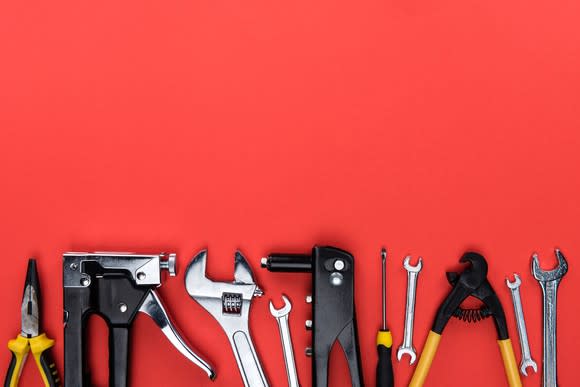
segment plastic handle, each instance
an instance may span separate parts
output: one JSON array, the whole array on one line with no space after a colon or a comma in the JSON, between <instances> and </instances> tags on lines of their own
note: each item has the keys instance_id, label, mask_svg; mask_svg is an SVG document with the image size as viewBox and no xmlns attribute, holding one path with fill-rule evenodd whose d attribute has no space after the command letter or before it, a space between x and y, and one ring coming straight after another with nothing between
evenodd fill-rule
<instances>
[{"instance_id":1,"label":"plastic handle","mask_svg":"<svg viewBox=\"0 0 580 387\"><path fill-rule=\"evenodd\" d=\"M376 373L376 387L394 387L394 378L392 362L392 336L390 331L384 331L380 330L377 335L377 343L378 361Z\"/></svg>"},{"instance_id":2,"label":"plastic handle","mask_svg":"<svg viewBox=\"0 0 580 387\"><path fill-rule=\"evenodd\" d=\"M8 342L8 348L12 353L11 359L5 380L4 387L16 387L18 383L24 362L29 351L28 341L29 340L19 335L17 338Z\"/></svg>"},{"instance_id":3,"label":"plastic handle","mask_svg":"<svg viewBox=\"0 0 580 387\"><path fill-rule=\"evenodd\" d=\"M503 340L498 340L498 343L502 357L504 365L506 376L510 387L521 387L522 385L514 353L510 338Z\"/></svg>"},{"instance_id":4,"label":"plastic handle","mask_svg":"<svg viewBox=\"0 0 580 387\"><path fill-rule=\"evenodd\" d=\"M418 364L411 381L408 387L419 387L423 386L429 371L431 365L437 350L441 337L441 335L433 331L430 331Z\"/></svg>"},{"instance_id":5,"label":"plastic handle","mask_svg":"<svg viewBox=\"0 0 580 387\"><path fill-rule=\"evenodd\" d=\"M49 350L54 346L54 340L48 338L44 333L34 338L29 339L29 344L42 378L46 387L60 387L61 383L56 366Z\"/></svg>"}]
</instances>

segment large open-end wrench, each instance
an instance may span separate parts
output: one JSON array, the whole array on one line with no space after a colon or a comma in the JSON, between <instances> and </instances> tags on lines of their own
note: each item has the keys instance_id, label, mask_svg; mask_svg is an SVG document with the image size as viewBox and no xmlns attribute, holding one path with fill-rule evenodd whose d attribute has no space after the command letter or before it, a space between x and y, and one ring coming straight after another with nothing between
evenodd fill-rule
<instances>
[{"instance_id":1,"label":"large open-end wrench","mask_svg":"<svg viewBox=\"0 0 580 387\"><path fill-rule=\"evenodd\" d=\"M285 303L281 309L276 309L271 300L269 305L271 314L276 318L278 325L281 338L288 382L288 387L299 387L299 384L296 367L291 338L289 324L289 314L292 308L292 306L288 298L284 295L281 295Z\"/></svg>"},{"instance_id":2,"label":"large open-end wrench","mask_svg":"<svg viewBox=\"0 0 580 387\"><path fill-rule=\"evenodd\" d=\"M543 387L557 387L557 350L556 346L557 340L557 332L556 328L557 318L557 292L558 286L563 276L567 273L568 267L567 261L559 249L555 249L555 254L558 261L558 266L554 269L546 272L539 267L538 255L534 253L532 257L532 274L539 283L542 289L543 295Z\"/></svg>"},{"instance_id":3,"label":"large open-end wrench","mask_svg":"<svg viewBox=\"0 0 580 387\"><path fill-rule=\"evenodd\" d=\"M417 358L416 351L413 345L413 335L414 315L416 295L416 291L418 276L422 268L422 259L420 256L416 266L412 266L410 263L411 256L406 256L403 265L407 272L407 287L406 310L404 332L404 339L402 345L398 348L397 355L398 361L401 361L403 355L408 354L410 357L410 364L414 364Z\"/></svg>"},{"instance_id":4,"label":"large open-end wrench","mask_svg":"<svg viewBox=\"0 0 580 387\"><path fill-rule=\"evenodd\" d=\"M509 278L506 279L506 286L510 289L512 297L520 342L521 352L520 372L525 376L527 376L527 368L530 367L537 373L537 364L531 357L526 327L520 293L521 280L518 274L514 273L515 282L510 282Z\"/></svg>"}]
</instances>

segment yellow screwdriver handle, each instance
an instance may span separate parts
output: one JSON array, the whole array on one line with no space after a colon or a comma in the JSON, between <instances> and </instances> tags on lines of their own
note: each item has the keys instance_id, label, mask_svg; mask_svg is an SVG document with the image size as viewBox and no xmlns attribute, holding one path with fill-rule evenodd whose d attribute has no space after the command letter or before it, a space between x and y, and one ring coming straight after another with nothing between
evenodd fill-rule
<instances>
[{"instance_id":1,"label":"yellow screwdriver handle","mask_svg":"<svg viewBox=\"0 0 580 387\"><path fill-rule=\"evenodd\" d=\"M409 385L409 387L422 387L425 381L429 371L431 365L437 350L441 337L441 335L433 331L430 331L419 361Z\"/></svg>"},{"instance_id":2,"label":"yellow screwdriver handle","mask_svg":"<svg viewBox=\"0 0 580 387\"><path fill-rule=\"evenodd\" d=\"M49 350L54 346L54 340L48 338L44 333L39 336L29 339L30 347L40 373L46 387L59 387L61 384L57 369L53 359Z\"/></svg>"},{"instance_id":3,"label":"yellow screwdriver handle","mask_svg":"<svg viewBox=\"0 0 580 387\"><path fill-rule=\"evenodd\" d=\"M18 335L15 339L9 340L8 344L8 348L12 353L10 364L8 369L5 381L5 387L17 387L18 383L22 370L23 365L26 359L27 355L29 351L28 340L20 335Z\"/></svg>"},{"instance_id":4,"label":"yellow screwdriver handle","mask_svg":"<svg viewBox=\"0 0 580 387\"><path fill-rule=\"evenodd\" d=\"M506 375L508 382L510 387L521 387L522 385L512 345L510 338L503 340L498 340L498 343L503 361Z\"/></svg>"}]
</instances>

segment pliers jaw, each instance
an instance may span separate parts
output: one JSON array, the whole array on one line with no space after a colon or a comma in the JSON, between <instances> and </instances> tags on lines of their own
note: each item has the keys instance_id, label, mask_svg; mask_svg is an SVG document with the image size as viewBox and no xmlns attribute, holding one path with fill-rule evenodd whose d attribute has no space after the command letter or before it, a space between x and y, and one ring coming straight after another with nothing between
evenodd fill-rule
<instances>
[{"instance_id":1,"label":"pliers jaw","mask_svg":"<svg viewBox=\"0 0 580 387\"><path fill-rule=\"evenodd\" d=\"M484 305L479 309L463 309L459 306L456 307L453 316L468 322L476 322L491 316L493 317L497 332L498 340L504 340L508 338L508 334L507 323L504 310L496 293L490 283L486 278L481 284L468 295L480 300ZM448 272L447 275L448 282L454 287L459 286L462 273ZM474 254L479 255L476 253L467 253Z\"/></svg>"},{"instance_id":2,"label":"pliers jaw","mask_svg":"<svg viewBox=\"0 0 580 387\"><path fill-rule=\"evenodd\" d=\"M448 280L453 286L452 290L440 306L433 324L432 329L435 333L441 334L450 318L455 315L461 304L467 297L474 295L486 280L488 269L487 262L483 256L474 252L467 252L460 259L460 263L467 263L470 265L461 273L447 273Z\"/></svg>"}]
</instances>

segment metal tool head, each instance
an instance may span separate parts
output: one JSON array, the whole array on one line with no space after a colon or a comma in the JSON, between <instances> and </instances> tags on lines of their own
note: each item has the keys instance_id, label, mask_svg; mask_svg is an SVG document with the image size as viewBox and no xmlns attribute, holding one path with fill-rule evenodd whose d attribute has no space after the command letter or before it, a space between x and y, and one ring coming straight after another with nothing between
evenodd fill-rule
<instances>
[{"instance_id":1,"label":"metal tool head","mask_svg":"<svg viewBox=\"0 0 580 387\"><path fill-rule=\"evenodd\" d=\"M558 266L552 270L546 271L542 270L539 264L538 254L534 253L532 256L532 273L536 280L542 282L546 282L558 280L562 278L566 274L568 270L568 265L566 260L564 256L559 249L555 249L555 255L558 261Z\"/></svg>"},{"instance_id":2,"label":"metal tool head","mask_svg":"<svg viewBox=\"0 0 580 387\"><path fill-rule=\"evenodd\" d=\"M292 306L290 300L284 295L282 295L282 299L284 300L284 305L281 309L276 309L272 301L270 301L269 306L271 314L276 318L284 317L284 316L289 314L292 308Z\"/></svg>"},{"instance_id":3,"label":"metal tool head","mask_svg":"<svg viewBox=\"0 0 580 387\"><path fill-rule=\"evenodd\" d=\"M243 314L247 315L247 309L243 306L254 297L263 295L262 290L255 284L252 272L248 263L240 251L236 251L234 259L234 282L217 282L206 277L207 250L204 250L196 255L186 270L185 277L185 284L188 294L210 312L214 317L219 318L222 316L233 316L237 317ZM218 304L212 301L219 301L219 308Z\"/></svg>"},{"instance_id":4,"label":"metal tool head","mask_svg":"<svg viewBox=\"0 0 580 387\"><path fill-rule=\"evenodd\" d=\"M411 256L410 257L409 255L405 257L403 264L404 268L409 272L420 272L422 268L422 257L418 257L418 263L414 266L410 264Z\"/></svg>"},{"instance_id":5,"label":"metal tool head","mask_svg":"<svg viewBox=\"0 0 580 387\"><path fill-rule=\"evenodd\" d=\"M23 296L21 306L21 334L23 337L30 338L38 336L40 329L40 311L39 313L40 292L38 274L35 259L29 259Z\"/></svg>"},{"instance_id":6,"label":"metal tool head","mask_svg":"<svg viewBox=\"0 0 580 387\"><path fill-rule=\"evenodd\" d=\"M510 277L506 278L506 284L509 289L515 289L519 288L521 284L521 280L519 275L516 273L514 273L514 280L512 283L509 279L509 278Z\"/></svg>"},{"instance_id":7,"label":"metal tool head","mask_svg":"<svg viewBox=\"0 0 580 387\"><path fill-rule=\"evenodd\" d=\"M528 376L527 372L527 368L532 368L535 374L536 372L537 374L537 365L535 361L531 359L522 359L520 366L520 370L521 372L524 376Z\"/></svg>"},{"instance_id":8,"label":"metal tool head","mask_svg":"<svg viewBox=\"0 0 580 387\"><path fill-rule=\"evenodd\" d=\"M400 347L399 348L397 352L397 358L399 362L400 362L403 356L404 355L408 355L410 356L410 360L409 364L411 365L414 364L417 358L416 352L414 348L410 348Z\"/></svg>"},{"instance_id":9,"label":"metal tool head","mask_svg":"<svg viewBox=\"0 0 580 387\"><path fill-rule=\"evenodd\" d=\"M459 276L458 280L465 288L475 290L486 280L488 271L488 266L484 257L480 254L473 252L467 252L460 258L460 262L471 264Z\"/></svg>"}]
</instances>

